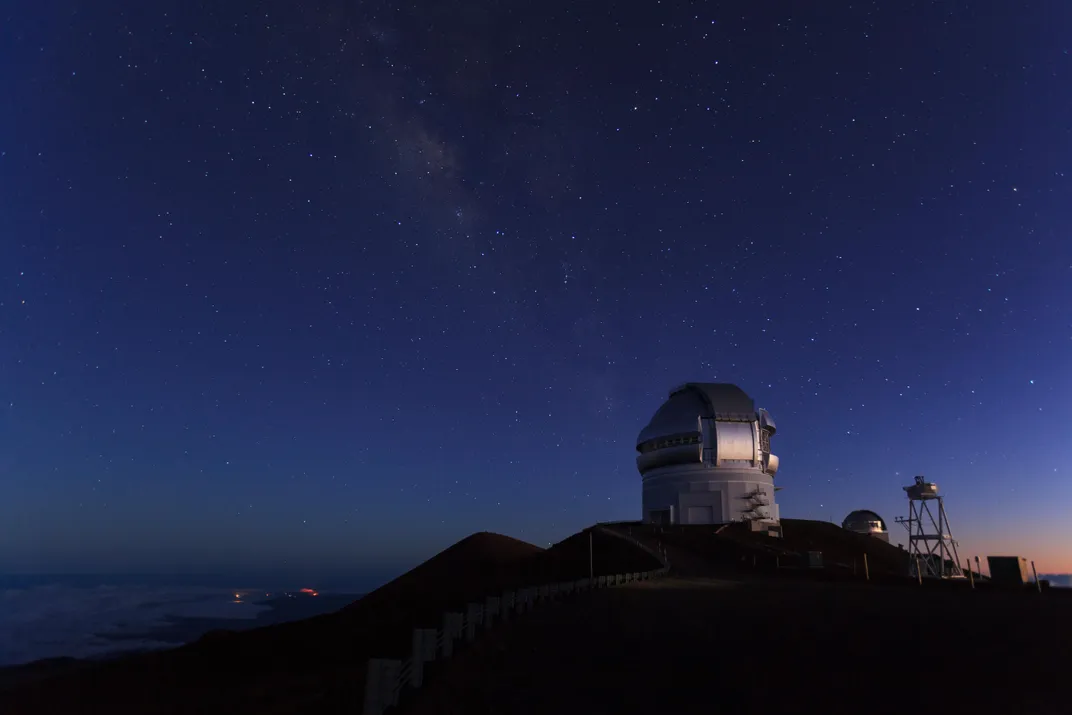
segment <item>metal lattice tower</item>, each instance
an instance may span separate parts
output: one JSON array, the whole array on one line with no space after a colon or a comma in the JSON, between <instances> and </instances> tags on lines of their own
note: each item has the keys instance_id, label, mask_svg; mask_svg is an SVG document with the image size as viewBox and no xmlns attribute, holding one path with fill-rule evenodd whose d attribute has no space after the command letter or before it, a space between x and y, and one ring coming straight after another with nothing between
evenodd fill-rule
<instances>
[{"instance_id":1,"label":"metal lattice tower","mask_svg":"<svg viewBox=\"0 0 1072 715\"><path fill-rule=\"evenodd\" d=\"M896 522L905 526L909 533L909 553L912 560L911 575L938 578L959 578L964 576L959 561L956 542L953 538L944 506L944 498L939 495L936 483L925 481L923 476L916 476L914 485L904 487L909 500L909 517L897 517ZM933 502L937 503L937 516L930 506Z\"/></svg>"}]
</instances>

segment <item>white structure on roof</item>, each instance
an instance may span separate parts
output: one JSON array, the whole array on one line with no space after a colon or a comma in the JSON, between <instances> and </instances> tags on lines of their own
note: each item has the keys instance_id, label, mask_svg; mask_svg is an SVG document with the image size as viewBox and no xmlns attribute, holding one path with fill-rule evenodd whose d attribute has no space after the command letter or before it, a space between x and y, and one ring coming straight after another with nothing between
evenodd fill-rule
<instances>
[{"instance_id":1,"label":"white structure on roof","mask_svg":"<svg viewBox=\"0 0 1072 715\"><path fill-rule=\"evenodd\" d=\"M672 392L637 438L637 465L643 480L643 521L649 523L676 524L714 524L749 520L758 529L778 533L779 514L775 498L774 477L780 462L770 451L770 438L777 431L774 422L765 409L756 410L752 399L736 385L721 383L686 383Z\"/></svg>"}]
</instances>

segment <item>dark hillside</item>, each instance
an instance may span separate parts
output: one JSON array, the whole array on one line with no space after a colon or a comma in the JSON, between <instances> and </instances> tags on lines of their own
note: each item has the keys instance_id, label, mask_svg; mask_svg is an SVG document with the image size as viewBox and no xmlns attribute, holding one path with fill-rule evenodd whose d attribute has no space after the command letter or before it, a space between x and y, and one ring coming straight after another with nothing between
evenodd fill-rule
<instances>
[{"instance_id":1,"label":"dark hillside","mask_svg":"<svg viewBox=\"0 0 1072 715\"><path fill-rule=\"evenodd\" d=\"M405 656L414 626L438 626L444 611L464 609L465 603L518 587L588 576L588 534L584 531L545 550L512 538L482 531L464 539L387 584L337 612L301 621L238 632L217 631L179 649L121 658L110 662L85 664L72 671L0 692L0 713L95 713L152 715L156 713L257 713L354 712L359 706L368 657ZM596 531L593 535L596 575L656 568L659 564L649 555L625 540Z\"/></svg>"}]
</instances>

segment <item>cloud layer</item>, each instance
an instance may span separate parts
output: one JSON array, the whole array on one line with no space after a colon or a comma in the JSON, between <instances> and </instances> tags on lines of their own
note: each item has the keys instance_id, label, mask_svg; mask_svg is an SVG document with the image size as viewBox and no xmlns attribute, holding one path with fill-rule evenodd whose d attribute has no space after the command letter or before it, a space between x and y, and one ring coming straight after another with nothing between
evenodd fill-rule
<instances>
[{"instance_id":1,"label":"cloud layer","mask_svg":"<svg viewBox=\"0 0 1072 715\"><path fill-rule=\"evenodd\" d=\"M1039 574L1039 578L1042 580L1048 580L1052 586L1068 588L1072 588L1072 574Z\"/></svg>"},{"instance_id":2,"label":"cloud layer","mask_svg":"<svg viewBox=\"0 0 1072 715\"><path fill-rule=\"evenodd\" d=\"M51 584L22 588L9 588L0 592L0 666L9 666L45 658L68 656L83 658L102 656L129 650L167 647L180 645L143 637L155 628L165 625L169 617L225 618L254 618L267 607L244 602L234 603L234 594L218 588L177 588L107 585L89 587Z\"/></svg>"}]
</instances>

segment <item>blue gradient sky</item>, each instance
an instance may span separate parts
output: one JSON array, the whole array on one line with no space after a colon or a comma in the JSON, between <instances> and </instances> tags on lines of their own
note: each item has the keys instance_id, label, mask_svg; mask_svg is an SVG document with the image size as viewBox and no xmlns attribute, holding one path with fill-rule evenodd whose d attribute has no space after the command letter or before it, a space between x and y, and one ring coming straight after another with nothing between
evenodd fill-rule
<instances>
[{"instance_id":1,"label":"blue gradient sky","mask_svg":"<svg viewBox=\"0 0 1072 715\"><path fill-rule=\"evenodd\" d=\"M612 9L551 2L394 9L386 3L201 7L180 2L16 5L0 21L0 570L1 571L324 571L408 566L474 530L493 530L545 545L596 521L639 517L640 491L632 440L673 385L690 380L737 382L777 419L782 516L840 520L851 508L874 508L889 520L905 511L902 488L919 472L940 483L963 554L1021 553L1047 571L1072 571L1072 495L1064 453L1072 417L1072 60L1067 33L1072 7L1058 1L982 11L969 2L828 6L628 4Z\"/></svg>"}]
</instances>

